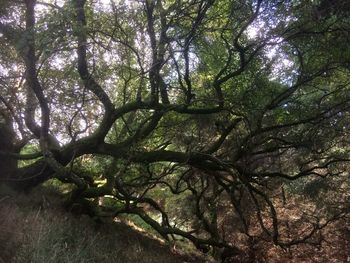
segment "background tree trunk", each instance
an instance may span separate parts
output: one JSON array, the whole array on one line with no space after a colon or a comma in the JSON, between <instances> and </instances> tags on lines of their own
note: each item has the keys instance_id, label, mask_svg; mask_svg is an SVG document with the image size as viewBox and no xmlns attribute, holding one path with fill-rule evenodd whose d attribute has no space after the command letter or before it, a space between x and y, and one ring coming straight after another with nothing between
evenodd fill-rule
<instances>
[{"instance_id":1,"label":"background tree trunk","mask_svg":"<svg viewBox=\"0 0 350 263\"><path fill-rule=\"evenodd\" d=\"M0 151L4 153L14 153L16 152L15 147L15 134L11 121L7 120L2 116L0 116ZM5 154L0 156L0 176L1 182L2 180L10 178L12 174L13 175L17 168L17 160L13 158L12 158L8 155Z\"/></svg>"}]
</instances>

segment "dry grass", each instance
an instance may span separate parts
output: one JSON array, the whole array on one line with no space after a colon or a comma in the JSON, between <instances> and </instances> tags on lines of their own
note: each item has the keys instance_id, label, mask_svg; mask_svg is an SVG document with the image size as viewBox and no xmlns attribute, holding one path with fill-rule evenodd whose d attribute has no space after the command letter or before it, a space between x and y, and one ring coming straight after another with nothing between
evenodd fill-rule
<instances>
[{"instance_id":1,"label":"dry grass","mask_svg":"<svg viewBox=\"0 0 350 263\"><path fill-rule=\"evenodd\" d=\"M157 262L205 262L205 260L174 254L169 247L134 230L125 224L113 222L98 225L86 216L74 216L59 208L57 197L46 193L44 198L42 192L36 191L29 195L17 195L6 190L6 195L1 188L0 191L0 263L5 262L25 263L29 262L38 263L47 262L60 263L111 262L115 263L142 262L146 263Z\"/></svg>"},{"instance_id":2,"label":"dry grass","mask_svg":"<svg viewBox=\"0 0 350 263\"><path fill-rule=\"evenodd\" d=\"M98 225L87 216L74 216L60 207L62 201L57 193L38 189L27 195L23 194L19 195L7 189L0 189L0 263L25 263L30 262L37 263L46 262L61 263L110 262L116 263L141 262L163 262L167 263L178 262L214 262L197 256L192 256L178 253L159 241L136 230L122 222L110 222ZM350 262L350 232L349 217L333 223L319 233L323 237L319 245L313 245L303 244L284 249L274 246L269 242L262 241L242 247L246 249L247 255L233 259L233 262L260 262L277 263L292 262L296 263L321 262ZM281 204L276 204L280 217L282 229L286 225L291 232L300 228L298 211L300 207L308 205L310 209L314 209L309 200L299 200L293 199L285 206ZM235 241L237 245L245 245L245 240L236 236Z\"/></svg>"}]
</instances>

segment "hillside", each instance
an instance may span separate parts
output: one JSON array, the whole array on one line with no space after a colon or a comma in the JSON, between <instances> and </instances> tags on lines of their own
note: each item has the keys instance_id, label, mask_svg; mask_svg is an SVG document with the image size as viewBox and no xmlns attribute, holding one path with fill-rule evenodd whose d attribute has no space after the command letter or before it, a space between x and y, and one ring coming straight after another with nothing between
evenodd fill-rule
<instances>
[{"instance_id":1,"label":"hillside","mask_svg":"<svg viewBox=\"0 0 350 263\"><path fill-rule=\"evenodd\" d=\"M83 215L75 215L64 210L60 204L60 200L52 193L38 189L30 194L17 194L8 190L1 189L0 194L0 262L12 262L16 263L39 262L65 263L70 262L118 262L122 263L135 262L167 262L171 263L190 262L207 262L206 260L197 256L180 254L176 249L164 244L155 238L136 230L124 222L105 222L97 225L90 217Z\"/></svg>"}]
</instances>

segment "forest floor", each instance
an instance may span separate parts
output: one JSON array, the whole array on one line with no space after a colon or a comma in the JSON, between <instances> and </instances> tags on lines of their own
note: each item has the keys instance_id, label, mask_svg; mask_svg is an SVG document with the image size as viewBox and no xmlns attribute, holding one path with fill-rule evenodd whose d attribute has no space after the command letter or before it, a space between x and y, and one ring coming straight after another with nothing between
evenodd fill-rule
<instances>
[{"instance_id":1,"label":"forest floor","mask_svg":"<svg viewBox=\"0 0 350 263\"><path fill-rule=\"evenodd\" d=\"M40 263L44 262L53 263L83 263L88 262L95 263L129 263L133 262L176 263L184 262L193 263L215 262L211 258L195 252L191 246L183 244L170 245L130 224L128 220L106 222L99 224L86 215L75 215L66 211L62 206L63 199L55 192L42 187L27 194L19 194L8 189L0 188L0 263ZM321 242L317 244L301 244L285 249L276 246L272 246L270 242L261 241L246 249L251 254L226 262L273 263L282 263L286 262L301 263L315 262L320 263L350 262L350 219L346 217L329 225L317 235ZM305 205L301 200L295 200L286 206L277 205L281 217L280 219L293 233L293 229L300 229L297 211L298 206ZM240 241L236 237L236 242Z\"/></svg>"},{"instance_id":2,"label":"forest floor","mask_svg":"<svg viewBox=\"0 0 350 263\"><path fill-rule=\"evenodd\" d=\"M0 189L0 263L40 263L44 262L53 263L84 263L88 262L105 263L124 263L139 262L150 263L167 262L172 263L189 262L212 262L203 256L190 253L185 253L173 246L167 245L158 240L135 229L124 222L106 222L102 224L96 224L90 217L83 215L74 215L62 209L62 200L53 194L36 190L28 194L19 194L6 190Z\"/></svg>"}]
</instances>

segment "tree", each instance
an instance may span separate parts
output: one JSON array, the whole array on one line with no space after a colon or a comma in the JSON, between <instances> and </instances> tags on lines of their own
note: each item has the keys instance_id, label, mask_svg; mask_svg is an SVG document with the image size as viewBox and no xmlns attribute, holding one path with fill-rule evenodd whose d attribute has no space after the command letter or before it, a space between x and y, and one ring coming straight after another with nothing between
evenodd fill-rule
<instances>
[{"instance_id":1,"label":"tree","mask_svg":"<svg viewBox=\"0 0 350 263\"><path fill-rule=\"evenodd\" d=\"M262 232L261 237L281 246L288 246L307 241L330 221L346 215L349 207L342 205L323 218L327 223L311 222L312 228L302 237L287 238L281 227L274 197L289 182L308 179L346 176L346 165L349 160L347 134L349 122L349 5L339 0L332 5L325 1L314 2L249 0L227 1L202 0L172 1L145 0L141 1L45 1L25 0L4 3L0 21L1 43L1 114L4 120L1 124L1 180L25 191L54 177L73 186L68 202L69 206L80 204L91 214L99 216L116 216L123 213L137 215L166 239L182 236L204 251L213 248L213 254L224 257L241 253L229 235L232 228L253 240L252 230L258 223ZM184 223L164 197L183 203ZM111 198L111 204L95 203L95 198ZM23 165L23 160L31 160L29 164Z\"/></svg>"}]
</instances>

